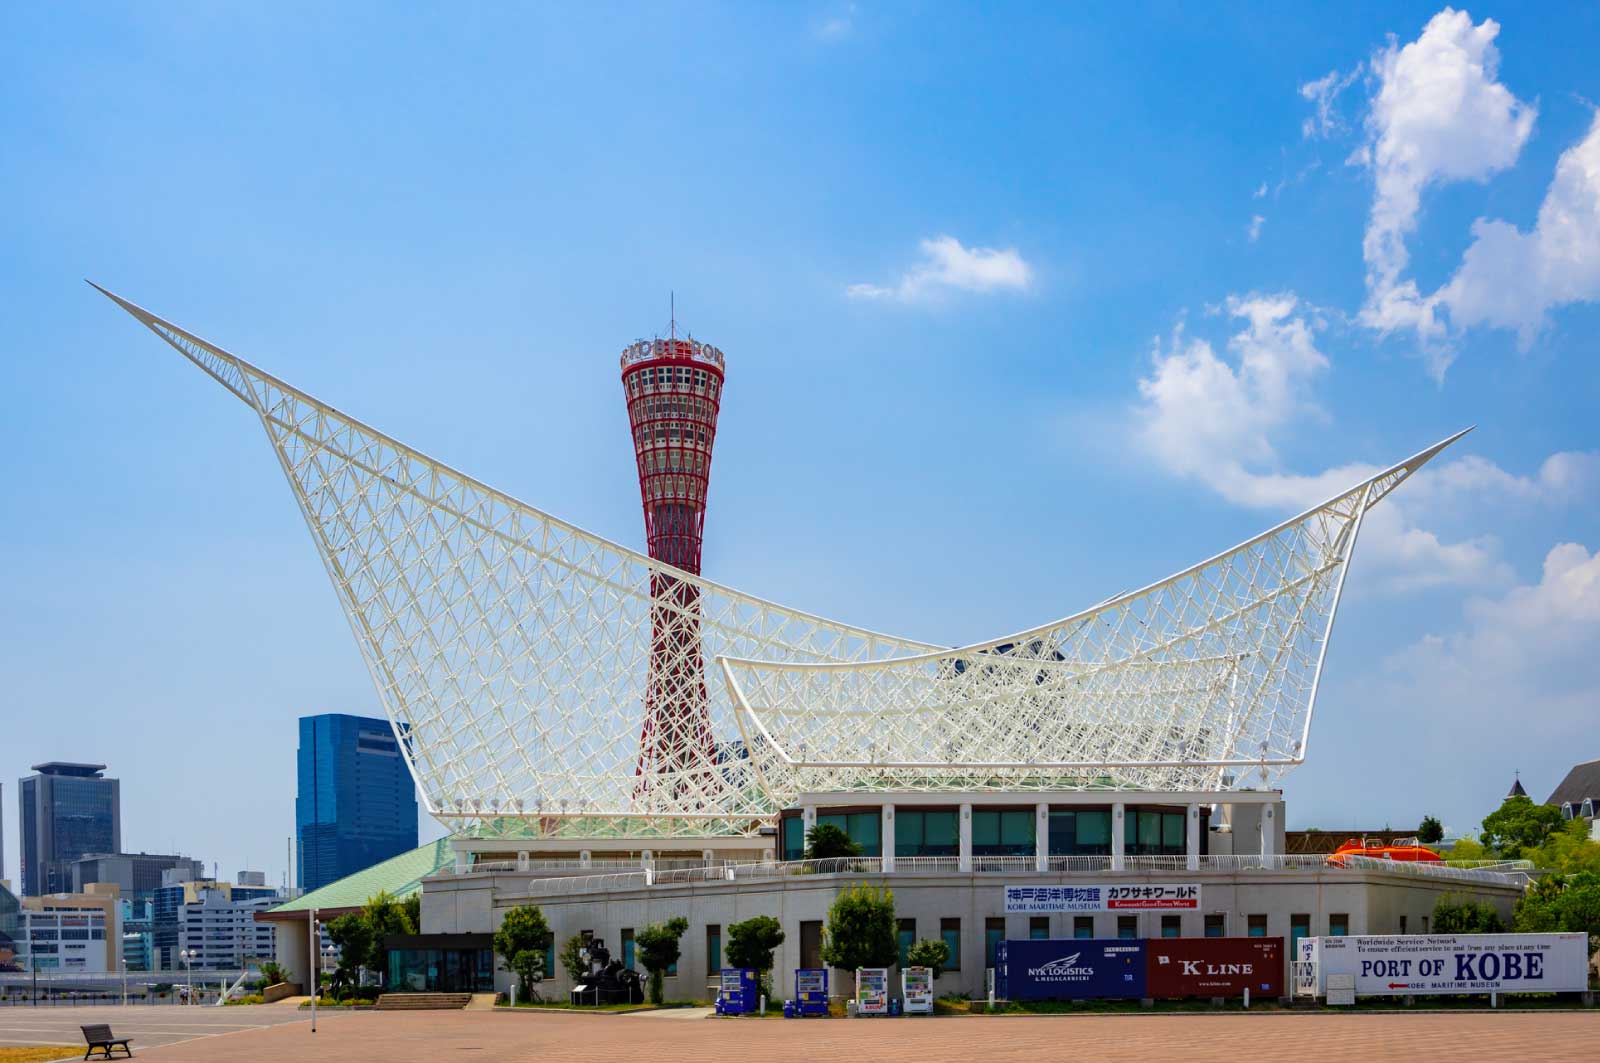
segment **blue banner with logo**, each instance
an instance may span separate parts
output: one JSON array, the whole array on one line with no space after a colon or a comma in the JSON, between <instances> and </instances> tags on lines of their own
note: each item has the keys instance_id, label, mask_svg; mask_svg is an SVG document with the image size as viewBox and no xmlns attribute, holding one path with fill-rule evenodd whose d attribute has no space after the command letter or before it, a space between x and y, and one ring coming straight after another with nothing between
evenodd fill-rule
<instances>
[{"instance_id":1,"label":"blue banner with logo","mask_svg":"<svg viewBox=\"0 0 1600 1063\"><path fill-rule=\"evenodd\" d=\"M1146 970L1145 941L1136 939L1033 939L1001 941L996 945L996 997L1012 1000L1033 1000L1105 998L1141 998L1146 996Z\"/></svg>"}]
</instances>

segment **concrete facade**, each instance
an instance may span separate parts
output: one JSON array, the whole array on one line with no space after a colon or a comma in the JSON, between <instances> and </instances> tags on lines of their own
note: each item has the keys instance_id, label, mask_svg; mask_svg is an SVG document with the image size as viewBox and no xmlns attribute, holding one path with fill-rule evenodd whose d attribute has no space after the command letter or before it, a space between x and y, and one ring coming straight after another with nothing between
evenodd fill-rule
<instances>
[{"instance_id":1,"label":"concrete facade","mask_svg":"<svg viewBox=\"0 0 1600 1063\"><path fill-rule=\"evenodd\" d=\"M805 925L825 923L829 906L841 892L859 883L892 888L898 918L915 920L915 938L938 938L947 919L959 921L961 949L959 969L941 974L935 992L978 996L985 990L985 928L989 920L1003 920L1006 937L1028 938L1033 918L1046 918L1050 937L1073 937L1075 915L1007 915L1004 910L1004 885L1195 882L1201 884L1201 910L1180 915L1180 936L1204 936L1207 916L1221 916L1225 936L1249 935L1252 916L1265 918L1263 935L1291 938L1293 916L1304 916L1308 934L1333 934L1341 916L1346 933L1426 933L1435 903L1444 895L1487 900L1508 918L1520 888L1508 878L1504 886L1410 873L1313 866L1279 871L1119 872L1084 875L1027 872L798 874L766 879L661 884L612 891L552 892L551 880L503 872L442 875L425 881L421 906L424 933L483 933L495 930L510 907L539 904L555 932L557 944L585 929L600 937L619 955L624 932L682 915L689 921L677 975L666 978L666 995L673 999L706 999L712 975L707 953L709 927L717 927L725 949L728 926L760 914L778 918L787 936L774 961L774 987L779 997L793 994L793 969L801 964ZM1162 913L1138 913L1134 936L1160 937ZM1118 913L1093 914L1095 937L1118 937ZM542 991L561 994L571 987L559 968ZM497 990L508 990L512 977L503 970L496 975Z\"/></svg>"}]
</instances>

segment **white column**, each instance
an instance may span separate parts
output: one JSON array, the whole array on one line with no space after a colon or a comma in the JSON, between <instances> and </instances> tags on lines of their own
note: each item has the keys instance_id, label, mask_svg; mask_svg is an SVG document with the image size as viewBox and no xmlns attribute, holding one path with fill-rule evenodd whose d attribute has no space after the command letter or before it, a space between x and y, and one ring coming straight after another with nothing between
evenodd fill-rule
<instances>
[{"instance_id":1,"label":"white column","mask_svg":"<svg viewBox=\"0 0 1600 1063\"><path fill-rule=\"evenodd\" d=\"M1200 809L1198 804L1189 804L1187 809L1186 828L1186 850L1187 858L1186 865L1187 869L1193 871L1199 869L1200 843L1200 830L1201 826Z\"/></svg>"},{"instance_id":2,"label":"white column","mask_svg":"<svg viewBox=\"0 0 1600 1063\"><path fill-rule=\"evenodd\" d=\"M516 857L517 869L522 872L528 872L530 863L530 853L526 851L519 851Z\"/></svg>"},{"instance_id":3,"label":"white column","mask_svg":"<svg viewBox=\"0 0 1600 1063\"><path fill-rule=\"evenodd\" d=\"M1124 869L1125 846L1125 830L1124 821L1125 807L1122 802L1113 803L1111 829L1111 870L1120 871Z\"/></svg>"},{"instance_id":4,"label":"white column","mask_svg":"<svg viewBox=\"0 0 1600 1063\"><path fill-rule=\"evenodd\" d=\"M973 871L972 860L972 807L970 803L964 803L959 806L958 821L959 840L958 859L958 870L962 872L969 872Z\"/></svg>"},{"instance_id":5,"label":"white column","mask_svg":"<svg viewBox=\"0 0 1600 1063\"><path fill-rule=\"evenodd\" d=\"M884 873L895 872L895 806L891 803L882 806L880 832L881 868Z\"/></svg>"},{"instance_id":6,"label":"white column","mask_svg":"<svg viewBox=\"0 0 1600 1063\"><path fill-rule=\"evenodd\" d=\"M810 831L816 826L816 808L812 806L804 806L802 810L802 847L808 844Z\"/></svg>"},{"instance_id":7,"label":"white column","mask_svg":"<svg viewBox=\"0 0 1600 1063\"><path fill-rule=\"evenodd\" d=\"M1261 829L1261 853L1263 865L1270 867L1272 861L1275 857L1277 818L1277 805L1270 803L1262 806L1260 819Z\"/></svg>"},{"instance_id":8,"label":"white column","mask_svg":"<svg viewBox=\"0 0 1600 1063\"><path fill-rule=\"evenodd\" d=\"M1047 872L1049 868L1049 820L1050 806L1046 803L1038 803L1036 807L1036 824L1035 828L1036 842L1036 872Z\"/></svg>"},{"instance_id":9,"label":"white column","mask_svg":"<svg viewBox=\"0 0 1600 1063\"><path fill-rule=\"evenodd\" d=\"M469 865L469 854L465 850L457 849L454 854L455 860L455 868L457 874L463 874L467 873Z\"/></svg>"},{"instance_id":10,"label":"white column","mask_svg":"<svg viewBox=\"0 0 1600 1063\"><path fill-rule=\"evenodd\" d=\"M579 862L580 868L588 868L592 866L592 851L586 849L579 852Z\"/></svg>"}]
</instances>

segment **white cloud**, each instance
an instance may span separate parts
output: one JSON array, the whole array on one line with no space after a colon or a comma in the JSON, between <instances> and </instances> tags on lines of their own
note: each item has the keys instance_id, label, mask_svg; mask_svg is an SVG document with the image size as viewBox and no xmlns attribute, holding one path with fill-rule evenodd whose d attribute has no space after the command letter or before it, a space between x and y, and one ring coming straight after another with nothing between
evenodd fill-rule
<instances>
[{"instance_id":1,"label":"white cloud","mask_svg":"<svg viewBox=\"0 0 1600 1063\"><path fill-rule=\"evenodd\" d=\"M986 292L1002 290L1026 290L1032 283L1032 270L1016 249L966 248L954 237L942 235L920 241L921 260L892 285L884 286L862 283L849 286L846 293L852 297L917 302L927 300L951 290Z\"/></svg>"},{"instance_id":2,"label":"white cloud","mask_svg":"<svg viewBox=\"0 0 1600 1063\"><path fill-rule=\"evenodd\" d=\"M1498 79L1499 54L1493 43L1500 27L1491 19L1475 26L1467 13L1447 8L1431 19L1417 40L1398 48L1393 40L1370 64L1379 85L1366 119L1368 143L1352 158L1372 168L1375 182L1374 200L1363 244L1368 295L1360 315L1362 322L1383 332L1412 327L1425 342L1442 339L1443 327L1435 315L1433 300L1422 297L1414 280L1402 279L1410 259L1405 240L1414 231L1423 190L1432 184L1466 180L1483 181L1514 164L1531 132L1537 108L1516 98ZM1449 351L1434 351L1430 368L1440 379L1450 360Z\"/></svg>"},{"instance_id":3,"label":"white cloud","mask_svg":"<svg viewBox=\"0 0 1600 1063\"><path fill-rule=\"evenodd\" d=\"M1434 296L1448 311L1451 324L1460 327L1483 325L1516 329L1525 348L1543 326L1548 311L1565 303L1600 300L1600 118L1597 114L1585 138L1562 154L1533 229L1525 234L1506 221L1479 219L1473 226L1474 239L1453 278Z\"/></svg>"},{"instance_id":4,"label":"white cloud","mask_svg":"<svg viewBox=\"0 0 1600 1063\"><path fill-rule=\"evenodd\" d=\"M1228 298L1224 310L1243 325L1227 340L1227 358L1180 325L1166 342L1156 341L1150 374L1138 382L1142 403L1134 410L1143 449L1168 471L1198 481L1232 504L1279 513L1295 512L1320 503L1379 471L1377 465L1347 464L1310 475L1281 470L1275 440L1298 424L1328 420L1316 404L1313 387L1330 365L1315 343L1321 320L1292 293ZM1534 476L1518 476L1476 455L1431 464L1368 515L1363 526L1360 555L1386 589L1396 591L1451 585L1485 589L1509 584L1514 577L1494 537L1482 536L1452 541L1427 526L1461 509L1513 503L1557 505L1593 498L1600 489L1600 452L1560 452L1547 458Z\"/></svg>"},{"instance_id":5,"label":"white cloud","mask_svg":"<svg viewBox=\"0 0 1600 1063\"><path fill-rule=\"evenodd\" d=\"M1225 306L1228 316L1246 323L1227 343L1237 366L1220 359L1208 341L1187 336L1183 325L1175 329L1164 351L1159 338L1152 353L1153 372L1137 385L1145 403L1139 412L1142 438L1147 449L1169 470L1188 475L1207 475L1223 465L1273 462L1275 455L1269 436L1298 413L1312 410L1307 390L1310 380L1327 369L1328 361L1315 346L1314 334L1320 322L1301 313L1300 301L1292 292L1269 295L1229 296Z\"/></svg>"},{"instance_id":6,"label":"white cloud","mask_svg":"<svg viewBox=\"0 0 1600 1063\"><path fill-rule=\"evenodd\" d=\"M855 3L848 3L835 13L814 24L813 33L817 39L826 43L833 43L849 37L854 32L857 7Z\"/></svg>"},{"instance_id":7,"label":"white cloud","mask_svg":"<svg viewBox=\"0 0 1600 1063\"><path fill-rule=\"evenodd\" d=\"M1268 192L1268 186L1266 182L1262 182L1255 192L1253 198L1258 199L1264 198Z\"/></svg>"},{"instance_id":8,"label":"white cloud","mask_svg":"<svg viewBox=\"0 0 1600 1063\"><path fill-rule=\"evenodd\" d=\"M1499 598L1478 597L1466 603L1466 629L1448 636L1428 636L1386 661L1390 679L1402 695L1408 690L1422 691L1428 701L1451 706L1453 720L1504 721L1511 714L1522 715L1530 705L1539 705L1541 719L1566 718L1578 726L1593 721L1595 704L1600 704L1600 658L1593 649L1600 641L1600 555L1577 543L1561 543L1547 552L1538 583L1515 585ZM1518 729L1520 738L1530 738L1530 730Z\"/></svg>"},{"instance_id":9,"label":"white cloud","mask_svg":"<svg viewBox=\"0 0 1600 1063\"><path fill-rule=\"evenodd\" d=\"M1327 137L1343 129L1344 123L1335 108L1338 97L1355 82L1362 72L1363 66L1358 64L1356 68L1342 76L1338 70L1331 71L1322 78L1303 84L1299 90L1302 97L1314 104L1315 114L1306 118L1302 124L1302 133L1305 138Z\"/></svg>"},{"instance_id":10,"label":"white cloud","mask_svg":"<svg viewBox=\"0 0 1600 1063\"><path fill-rule=\"evenodd\" d=\"M1254 214L1247 228L1247 237L1250 243L1256 242L1259 238L1262 227L1266 219L1262 214Z\"/></svg>"}]
</instances>

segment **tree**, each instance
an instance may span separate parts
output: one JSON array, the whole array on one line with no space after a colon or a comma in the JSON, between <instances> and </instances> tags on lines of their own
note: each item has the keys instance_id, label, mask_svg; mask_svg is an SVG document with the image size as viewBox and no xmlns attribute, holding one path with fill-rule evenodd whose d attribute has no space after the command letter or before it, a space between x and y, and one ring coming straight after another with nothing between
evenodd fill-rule
<instances>
[{"instance_id":1,"label":"tree","mask_svg":"<svg viewBox=\"0 0 1600 1063\"><path fill-rule=\"evenodd\" d=\"M523 905L508 910L493 939L494 951L505 961L507 968L518 974L522 999L532 999L534 995L534 980L520 968L514 966L516 959L524 952L536 953L539 958L539 969L542 979L544 955L554 941L554 935L540 908L535 905Z\"/></svg>"},{"instance_id":2,"label":"tree","mask_svg":"<svg viewBox=\"0 0 1600 1063\"><path fill-rule=\"evenodd\" d=\"M675 965L680 956L680 939L688 927L687 920L682 917L674 917L665 923L646 926L637 932L635 942L640 963L649 972L649 999L652 1004L662 1004L663 976L667 970Z\"/></svg>"},{"instance_id":3,"label":"tree","mask_svg":"<svg viewBox=\"0 0 1600 1063\"><path fill-rule=\"evenodd\" d=\"M558 957L559 962L575 986L584 983L590 972L589 964L582 955L585 945L581 935L573 935L564 942Z\"/></svg>"},{"instance_id":4,"label":"tree","mask_svg":"<svg viewBox=\"0 0 1600 1063\"><path fill-rule=\"evenodd\" d=\"M1542 845L1551 833L1561 828L1563 822L1560 809L1554 806L1536 804L1526 795L1506 797L1501 807L1483 820L1481 839L1484 845L1509 859L1521 858L1525 849L1535 849Z\"/></svg>"},{"instance_id":5,"label":"tree","mask_svg":"<svg viewBox=\"0 0 1600 1063\"><path fill-rule=\"evenodd\" d=\"M1441 934L1468 934L1505 932L1506 926L1498 911L1488 902L1454 898L1451 894L1440 898L1436 903L1431 919L1433 932Z\"/></svg>"},{"instance_id":6,"label":"tree","mask_svg":"<svg viewBox=\"0 0 1600 1063\"><path fill-rule=\"evenodd\" d=\"M1600 873L1580 872L1575 874L1546 876L1532 884L1523 898L1517 902L1512 928L1519 932L1581 932L1589 935L1589 950L1591 954L1600 949Z\"/></svg>"},{"instance_id":7,"label":"tree","mask_svg":"<svg viewBox=\"0 0 1600 1063\"><path fill-rule=\"evenodd\" d=\"M513 955L508 966L518 976L520 993L526 1002L538 999L537 992L533 987L544 980L545 954L542 950L525 949Z\"/></svg>"},{"instance_id":8,"label":"tree","mask_svg":"<svg viewBox=\"0 0 1600 1063\"><path fill-rule=\"evenodd\" d=\"M771 998L770 972L774 962L774 951L786 938L778 920L769 916L757 916L743 922L733 924L728 927L727 960L733 967L754 969L758 971L761 993Z\"/></svg>"},{"instance_id":9,"label":"tree","mask_svg":"<svg viewBox=\"0 0 1600 1063\"><path fill-rule=\"evenodd\" d=\"M830 966L849 971L892 966L898 959L897 927L892 889L872 887L862 884L841 893L831 905L824 933L822 959Z\"/></svg>"},{"instance_id":10,"label":"tree","mask_svg":"<svg viewBox=\"0 0 1600 1063\"><path fill-rule=\"evenodd\" d=\"M1446 855L1447 860L1453 862L1483 860L1487 858L1487 853L1483 845L1473 838L1462 838L1456 840Z\"/></svg>"},{"instance_id":11,"label":"tree","mask_svg":"<svg viewBox=\"0 0 1600 1063\"><path fill-rule=\"evenodd\" d=\"M1534 850L1523 854L1539 868L1550 869L1566 874L1589 872L1600 874L1600 841L1592 840L1588 822L1580 817L1564 822L1561 828L1551 833L1544 843Z\"/></svg>"},{"instance_id":12,"label":"tree","mask_svg":"<svg viewBox=\"0 0 1600 1063\"><path fill-rule=\"evenodd\" d=\"M819 824L811 828L806 835L806 847L804 853L805 859L819 859L860 856L863 851L862 847L848 836L846 832L831 824Z\"/></svg>"},{"instance_id":13,"label":"tree","mask_svg":"<svg viewBox=\"0 0 1600 1063\"><path fill-rule=\"evenodd\" d=\"M407 928L404 932L410 934L421 934L420 910L421 906L421 891L410 893L400 904L403 920Z\"/></svg>"},{"instance_id":14,"label":"tree","mask_svg":"<svg viewBox=\"0 0 1600 1063\"><path fill-rule=\"evenodd\" d=\"M332 983L341 988L354 985L359 981L357 973L359 968L368 966L372 945L371 927L363 912L358 911L339 916L325 924L330 942L339 949L340 957Z\"/></svg>"},{"instance_id":15,"label":"tree","mask_svg":"<svg viewBox=\"0 0 1600 1063\"><path fill-rule=\"evenodd\" d=\"M949 949L947 943L941 939L922 939L912 945L907 954L907 962L909 966L920 966L932 968L934 978L939 977L949 960Z\"/></svg>"},{"instance_id":16,"label":"tree","mask_svg":"<svg viewBox=\"0 0 1600 1063\"><path fill-rule=\"evenodd\" d=\"M259 969L265 984L269 987L286 981L286 970L275 961L269 960L261 964Z\"/></svg>"},{"instance_id":17,"label":"tree","mask_svg":"<svg viewBox=\"0 0 1600 1063\"><path fill-rule=\"evenodd\" d=\"M390 935L415 934L418 928L409 913L410 900L398 903L388 891L381 891L368 899L360 914L368 926L368 943L366 953L359 964L377 973L386 982L388 965L386 939Z\"/></svg>"},{"instance_id":18,"label":"tree","mask_svg":"<svg viewBox=\"0 0 1600 1063\"><path fill-rule=\"evenodd\" d=\"M1444 827L1438 819L1430 815L1425 815L1418 828L1417 835L1418 841L1424 844L1436 844L1444 839Z\"/></svg>"}]
</instances>

